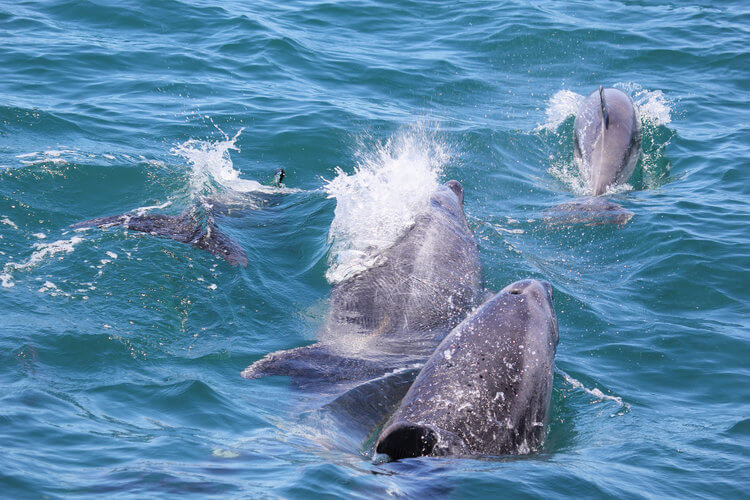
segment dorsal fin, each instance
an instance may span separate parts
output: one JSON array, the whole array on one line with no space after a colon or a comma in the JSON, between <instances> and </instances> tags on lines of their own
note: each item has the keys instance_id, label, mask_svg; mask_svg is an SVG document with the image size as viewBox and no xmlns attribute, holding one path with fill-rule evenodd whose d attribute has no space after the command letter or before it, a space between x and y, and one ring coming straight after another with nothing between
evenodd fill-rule
<instances>
[{"instance_id":1,"label":"dorsal fin","mask_svg":"<svg viewBox=\"0 0 750 500\"><path fill-rule=\"evenodd\" d=\"M604 129L608 129L609 121L609 117L605 99L604 96L604 91L603 86L600 86L599 89L600 102L602 114L602 121Z\"/></svg>"}]
</instances>

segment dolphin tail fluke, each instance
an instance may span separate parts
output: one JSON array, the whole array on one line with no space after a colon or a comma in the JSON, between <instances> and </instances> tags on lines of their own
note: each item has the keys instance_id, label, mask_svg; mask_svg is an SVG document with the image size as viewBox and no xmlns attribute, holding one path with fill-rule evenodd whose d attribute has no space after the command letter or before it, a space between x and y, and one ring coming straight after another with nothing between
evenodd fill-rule
<instances>
[{"instance_id":1,"label":"dolphin tail fluke","mask_svg":"<svg viewBox=\"0 0 750 500\"><path fill-rule=\"evenodd\" d=\"M566 226L576 224L580 224L592 226L609 224L624 225L632 218L633 213L618 204L601 197L588 197L561 204L546 211L544 217L547 223L553 226Z\"/></svg>"},{"instance_id":2,"label":"dolphin tail fluke","mask_svg":"<svg viewBox=\"0 0 750 500\"><path fill-rule=\"evenodd\" d=\"M152 214L125 214L114 216L96 218L74 224L72 228L98 227L102 228L120 226L130 230L142 232L171 239L192 245L224 259L232 265L247 266L247 259L245 253L237 243L217 228L212 218L202 223L192 212L184 212L178 215Z\"/></svg>"}]
</instances>

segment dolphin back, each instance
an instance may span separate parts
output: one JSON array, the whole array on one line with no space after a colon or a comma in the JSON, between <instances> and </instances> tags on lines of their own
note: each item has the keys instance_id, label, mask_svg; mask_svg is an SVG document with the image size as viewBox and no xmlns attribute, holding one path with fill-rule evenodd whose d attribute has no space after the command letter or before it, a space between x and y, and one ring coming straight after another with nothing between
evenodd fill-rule
<instances>
[{"instance_id":1,"label":"dolphin back","mask_svg":"<svg viewBox=\"0 0 750 500\"><path fill-rule=\"evenodd\" d=\"M388 343L394 342L392 332L411 332L444 329L444 335L462 319L467 311L477 305L481 290L481 267L478 248L463 212L463 190L458 182L450 181L436 190L427 209L417 216L413 225L399 240L379 255L379 264L336 285L332 290L329 316L322 335L339 338L342 334L359 333L369 335L389 336ZM425 352L425 358L432 352Z\"/></svg>"},{"instance_id":2,"label":"dolphin back","mask_svg":"<svg viewBox=\"0 0 750 500\"><path fill-rule=\"evenodd\" d=\"M592 195L602 195L608 188L628 181L634 170L640 156L641 146L641 124L637 109L629 95L617 89L601 87L586 98L579 109L575 121L574 153L577 165Z\"/></svg>"}]
</instances>

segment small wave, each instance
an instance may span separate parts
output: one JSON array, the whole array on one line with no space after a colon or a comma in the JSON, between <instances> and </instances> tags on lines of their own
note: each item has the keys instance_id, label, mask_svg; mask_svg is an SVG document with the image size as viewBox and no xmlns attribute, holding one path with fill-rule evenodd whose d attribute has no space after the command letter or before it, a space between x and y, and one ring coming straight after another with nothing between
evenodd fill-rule
<instances>
[{"instance_id":1,"label":"small wave","mask_svg":"<svg viewBox=\"0 0 750 500\"><path fill-rule=\"evenodd\" d=\"M83 240L83 237L75 236L68 240L60 240L49 243L35 243L32 247L36 249L26 261L20 263L12 262L7 262L4 266L0 278L0 285L6 288L13 287L15 284L12 279L12 274L14 271L27 269L38 266L42 261L59 253L69 253L73 252L75 246Z\"/></svg>"},{"instance_id":2,"label":"small wave","mask_svg":"<svg viewBox=\"0 0 750 500\"><path fill-rule=\"evenodd\" d=\"M624 412L630 411L630 405L624 402L621 397L613 396L605 394L598 388L589 389L582 383L559 368L555 366L555 372L561 375L565 380L569 384L575 389L581 389L586 393L597 398L601 401L606 400L614 402L620 406Z\"/></svg>"},{"instance_id":3,"label":"small wave","mask_svg":"<svg viewBox=\"0 0 750 500\"><path fill-rule=\"evenodd\" d=\"M76 155L76 151L64 149L58 150L49 150L37 152L32 152L16 155L22 165L32 165L44 163L65 164L69 162L71 156Z\"/></svg>"},{"instance_id":4,"label":"small wave","mask_svg":"<svg viewBox=\"0 0 750 500\"><path fill-rule=\"evenodd\" d=\"M379 253L394 243L414 221L417 214L427 206L431 195L437 187L442 170L450 158L449 149L422 125L418 124L404 129L384 142L368 147L361 145L356 155L358 159L352 174L348 174L338 167L334 178L325 182L324 188L330 198L335 198L337 205L329 233L331 248L326 278L332 283L339 282L376 264Z\"/></svg>"},{"instance_id":5,"label":"small wave","mask_svg":"<svg viewBox=\"0 0 750 500\"><path fill-rule=\"evenodd\" d=\"M18 229L18 227L16 223L6 216L2 215L4 216L0 216L0 223L9 226L14 229Z\"/></svg>"},{"instance_id":6,"label":"small wave","mask_svg":"<svg viewBox=\"0 0 750 500\"><path fill-rule=\"evenodd\" d=\"M171 205L173 203L170 201L168 201L158 205L145 206L134 209L129 213L137 216L141 216L148 212L152 210L165 208Z\"/></svg>"},{"instance_id":7,"label":"small wave","mask_svg":"<svg viewBox=\"0 0 750 500\"><path fill-rule=\"evenodd\" d=\"M93 152L89 152L70 149L49 149L42 151L34 151L16 155L16 157L23 166L32 166L48 164L57 165L67 165L73 163L88 163L94 160L102 163L111 164L116 162L127 163L131 163L135 161L134 157L125 153ZM142 161L146 161L145 157L141 157Z\"/></svg>"}]
</instances>

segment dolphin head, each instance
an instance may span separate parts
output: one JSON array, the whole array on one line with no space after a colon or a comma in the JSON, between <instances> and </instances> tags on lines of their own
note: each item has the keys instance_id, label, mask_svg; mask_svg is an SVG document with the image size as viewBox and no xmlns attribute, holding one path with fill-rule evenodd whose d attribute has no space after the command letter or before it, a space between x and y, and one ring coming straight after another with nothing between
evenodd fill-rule
<instances>
[{"instance_id":1,"label":"dolphin head","mask_svg":"<svg viewBox=\"0 0 750 500\"><path fill-rule=\"evenodd\" d=\"M501 290L501 293L508 293L514 295L519 295L524 294L534 298L535 300L551 304L553 300L553 290L551 284L545 280L525 279L512 283Z\"/></svg>"},{"instance_id":2,"label":"dolphin head","mask_svg":"<svg viewBox=\"0 0 750 500\"><path fill-rule=\"evenodd\" d=\"M469 455L489 455L519 452L517 437L528 429L526 436L538 435L536 439L542 439L543 429L536 431L522 422L539 422L546 419L552 382L551 371L559 337L557 320L554 312L552 286L546 281L527 279L510 284L478 308L448 335L425 364L376 442L376 453L386 454L393 460L422 456ZM501 390L509 396L506 404L506 395L499 396ZM523 416L533 414L533 421ZM512 419L515 426L507 426ZM535 406L529 413L529 405Z\"/></svg>"},{"instance_id":3,"label":"dolphin head","mask_svg":"<svg viewBox=\"0 0 750 500\"><path fill-rule=\"evenodd\" d=\"M456 180L450 180L436 189L431 196L430 202L434 205L443 209L455 217L463 214L463 209L464 191L460 182Z\"/></svg>"},{"instance_id":4,"label":"dolphin head","mask_svg":"<svg viewBox=\"0 0 750 500\"><path fill-rule=\"evenodd\" d=\"M550 332L552 341L557 345L559 338L558 324L553 304L553 300L554 296L552 287L550 283L544 280L530 279L525 279L512 283L501 290L500 294L522 295L529 300L527 304L531 307L536 308L540 314L539 317L549 318L551 328Z\"/></svg>"},{"instance_id":5,"label":"dolphin head","mask_svg":"<svg viewBox=\"0 0 750 500\"><path fill-rule=\"evenodd\" d=\"M574 152L577 164L593 195L601 195L610 187L626 182L632 174L640 156L641 134L641 126L639 117L632 99L625 93L617 89L601 87L585 99L578 112L575 122Z\"/></svg>"}]
</instances>

